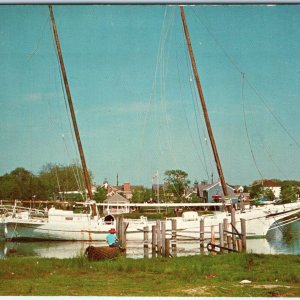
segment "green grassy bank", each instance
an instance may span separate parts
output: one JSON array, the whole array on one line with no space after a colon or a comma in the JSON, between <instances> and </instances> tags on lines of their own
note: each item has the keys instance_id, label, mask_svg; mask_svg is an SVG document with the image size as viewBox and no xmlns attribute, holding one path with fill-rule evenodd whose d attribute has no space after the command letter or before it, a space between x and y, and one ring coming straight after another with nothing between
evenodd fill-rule
<instances>
[{"instance_id":1,"label":"green grassy bank","mask_svg":"<svg viewBox=\"0 0 300 300\"><path fill-rule=\"evenodd\" d=\"M208 255L173 258L162 258L133 260L120 257L114 260L91 262L84 257L63 260L57 259L15 257L9 257L0 261L0 295L56 295L123 296L237 296L245 297L260 296L300 297L300 255L264 255L235 253L214 256ZM241 284L241 280L250 279L251 283Z\"/></svg>"}]
</instances>

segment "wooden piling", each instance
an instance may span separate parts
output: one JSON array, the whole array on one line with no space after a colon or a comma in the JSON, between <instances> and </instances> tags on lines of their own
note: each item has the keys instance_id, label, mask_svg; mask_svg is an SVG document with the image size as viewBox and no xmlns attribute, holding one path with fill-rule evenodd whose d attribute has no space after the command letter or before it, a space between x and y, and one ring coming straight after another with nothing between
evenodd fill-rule
<instances>
[{"instance_id":1,"label":"wooden piling","mask_svg":"<svg viewBox=\"0 0 300 300\"><path fill-rule=\"evenodd\" d=\"M170 239L166 238L165 241L165 257L169 257L170 255Z\"/></svg>"},{"instance_id":2,"label":"wooden piling","mask_svg":"<svg viewBox=\"0 0 300 300\"><path fill-rule=\"evenodd\" d=\"M121 244L122 246L125 250L124 249L124 254L126 254L126 249L127 244L126 233L128 225L128 222L123 222L121 223L122 225L121 230L122 242Z\"/></svg>"},{"instance_id":3,"label":"wooden piling","mask_svg":"<svg viewBox=\"0 0 300 300\"><path fill-rule=\"evenodd\" d=\"M241 218L240 221L241 219L241 226L242 242L242 251L246 252L245 251L247 250L246 241L246 220Z\"/></svg>"},{"instance_id":4,"label":"wooden piling","mask_svg":"<svg viewBox=\"0 0 300 300\"><path fill-rule=\"evenodd\" d=\"M219 236L220 248L220 252L223 252L223 249L222 249L224 246L224 239L223 224L221 223L219 223Z\"/></svg>"},{"instance_id":5,"label":"wooden piling","mask_svg":"<svg viewBox=\"0 0 300 300\"><path fill-rule=\"evenodd\" d=\"M200 251L201 253L204 252L204 229L205 231L204 226L204 219L202 219L204 218L200 219Z\"/></svg>"},{"instance_id":6,"label":"wooden piling","mask_svg":"<svg viewBox=\"0 0 300 300\"><path fill-rule=\"evenodd\" d=\"M177 221L176 219L172 219L172 247L172 254L174 257L177 256L177 240L176 242L177 236Z\"/></svg>"},{"instance_id":7,"label":"wooden piling","mask_svg":"<svg viewBox=\"0 0 300 300\"><path fill-rule=\"evenodd\" d=\"M239 252L242 252L242 242L239 238L237 241L237 248Z\"/></svg>"},{"instance_id":8,"label":"wooden piling","mask_svg":"<svg viewBox=\"0 0 300 300\"><path fill-rule=\"evenodd\" d=\"M160 225L161 227L160 220L157 220L156 223L156 230L157 246L157 255L160 256L161 254L162 243L161 242L161 232Z\"/></svg>"},{"instance_id":9,"label":"wooden piling","mask_svg":"<svg viewBox=\"0 0 300 300\"><path fill-rule=\"evenodd\" d=\"M224 246L228 247L226 246L228 246L227 241L228 232L227 234L228 228L228 220L229 219L225 218L223 220L223 231L224 237L223 235Z\"/></svg>"},{"instance_id":10,"label":"wooden piling","mask_svg":"<svg viewBox=\"0 0 300 300\"><path fill-rule=\"evenodd\" d=\"M227 235L227 248L232 250L233 249L232 242L232 237L229 235ZM230 252L229 250L228 252Z\"/></svg>"},{"instance_id":11,"label":"wooden piling","mask_svg":"<svg viewBox=\"0 0 300 300\"><path fill-rule=\"evenodd\" d=\"M211 242L214 246L215 244L215 238L214 229L214 225L211 225ZM212 251L213 249L212 254L212 255L216 255L215 251L214 253L215 248L216 247L212 246Z\"/></svg>"},{"instance_id":12,"label":"wooden piling","mask_svg":"<svg viewBox=\"0 0 300 300\"><path fill-rule=\"evenodd\" d=\"M231 224L234 225L230 227L232 227L232 242L233 248L235 251L237 247L236 244L236 233L234 228L236 228L236 224L235 209L233 208L231 212Z\"/></svg>"},{"instance_id":13,"label":"wooden piling","mask_svg":"<svg viewBox=\"0 0 300 300\"><path fill-rule=\"evenodd\" d=\"M152 225L152 257L156 257L156 251L157 239L156 235L157 235L156 225Z\"/></svg>"},{"instance_id":14,"label":"wooden piling","mask_svg":"<svg viewBox=\"0 0 300 300\"><path fill-rule=\"evenodd\" d=\"M165 249L166 243L166 223L165 221L161 221L161 242L162 248L161 250L162 256L166 256L166 247Z\"/></svg>"},{"instance_id":15,"label":"wooden piling","mask_svg":"<svg viewBox=\"0 0 300 300\"><path fill-rule=\"evenodd\" d=\"M146 226L142 229L144 229L144 257L147 258L149 257L149 228L150 227Z\"/></svg>"}]
</instances>

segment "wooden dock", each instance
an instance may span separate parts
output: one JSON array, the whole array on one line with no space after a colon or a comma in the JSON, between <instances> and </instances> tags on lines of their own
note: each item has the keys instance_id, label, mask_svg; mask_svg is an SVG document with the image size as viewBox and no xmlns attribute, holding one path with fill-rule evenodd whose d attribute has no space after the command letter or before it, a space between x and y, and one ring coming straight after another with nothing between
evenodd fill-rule
<instances>
[{"instance_id":1,"label":"wooden dock","mask_svg":"<svg viewBox=\"0 0 300 300\"><path fill-rule=\"evenodd\" d=\"M246 223L245 219L241 219L241 227L236 229L235 212L234 208L231 213L230 224L228 219L224 219L222 223L220 223L216 226L210 226L206 225L204 219L200 219L198 230L186 230L178 229L176 219L171 220L172 224L171 229L166 230L166 220L157 220L155 225L150 228L146 225L143 229L143 238L138 241L130 241L138 247L143 247L143 254L144 258L161 256L166 257L174 257L179 254L179 245L181 249L192 245L197 248L200 254L210 252L214 255L221 253L239 252L246 251L247 247L246 242ZM119 239L125 248L127 244L127 240L126 236L131 233L126 233L126 229L129 223L123 222L123 217L119 217L117 223L117 232Z\"/></svg>"}]
</instances>

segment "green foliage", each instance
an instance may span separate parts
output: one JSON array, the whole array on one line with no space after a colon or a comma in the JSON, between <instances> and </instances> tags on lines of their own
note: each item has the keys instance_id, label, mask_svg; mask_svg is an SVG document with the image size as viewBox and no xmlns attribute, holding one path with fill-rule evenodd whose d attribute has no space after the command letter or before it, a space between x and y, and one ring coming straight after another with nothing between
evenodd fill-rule
<instances>
[{"instance_id":1,"label":"green foliage","mask_svg":"<svg viewBox=\"0 0 300 300\"><path fill-rule=\"evenodd\" d=\"M78 181L82 183L83 189L84 187L82 173L82 169L74 164L67 166L48 164L43 166L38 175L35 175L29 171L23 168L17 168L10 173L0 176L0 199L16 199L20 200L41 199L43 200L50 199L56 200L62 197L58 192L74 191L78 190ZM63 199L82 200L82 196L77 194L70 195L64 194ZM77 181L75 175L79 178ZM92 177L90 172L90 178Z\"/></svg>"},{"instance_id":2,"label":"green foliage","mask_svg":"<svg viewBox=\"0 0 300 300\"><path fill-rule=\"evenodd\" d=\"M169 192L174 194L175 197L182 197L184 194L185 188L187 188L190 183L191 182L187 179L188 175L185 171L179 170L168 170L163 174L166 176L165 179L169 184L168 189Z\"/></svg>"},{"instance_id":3,"label":"green foliage","mask_svg":"<svg viewBox=\"0 0 300 300\"><path fill-rule=\"evenodd\" d=\"M263 194L264 198L265 198L272 201L273 200L275 199L275 196L273 191L269 188L268 188L264 190Z\"/></svg>"},{"instance_id":4,"label":"green foliage","mask_svg":"<svg viewBox=\"0 0 300 300\"><path fill-rule=\"evenodd\" d=\"M53 199L60 198L59 192L70 191L75 191L79 189L78 182L80 182L85 190L84 178L82 168L76 165L77 164L72 164L68 166L59 165L55 164L48 164L43 166L39 174L39 177L45 189L45 192L48 198ZM69 196L66 194L62 197L66 198ZM91 180L91 172L89 175Z\"/></svg>"},{"instance_id":5,"label":"green foliage","mask_svg":"<svg viewBox=\"0 0 300 300\"><path fill-rule=\"evenodd\" d=\"M138 186L140 187L135 187L132 194L133 195L131 201L137 203L143 203L149 201L149 200L154 198L154 195L151 189L146 188L142 186Z\"/></svg>"},{"instance_id":6,"label":"green foliage","mask_svg":"<svg viewBox=\"0 0 300 300\"><path fill-rule=\"evenodd\" d=\"M292 202L296 200L297 200L297 188L291 184L287 185L287 184L283 186L282 185L281 192L281 198L285 203Z\"/></svg>"},{"instance_id":7,"label":"green foliage","mask_svg":"<svg viewBox=\"0 0 300 300\"><path fill-rule=\"evenodd\" d=\"M17 168L10 173L0 176L0 199L14 199L29 200L38 197L44 196L42 183L39 178L27 170L23 168Z\"/></svg>"},{"instance_id":8,"label":"green foliage","mask_svg":"<svg viewBox=\"0 0 300 300\"><path fill-rule=\"evenodd\" d=\"M217 297L264 297L271 296L271 290L281 297L298 297L300 292L299 281L299 255L267 255L238 253L213 256L209 255L204 255L170 258L132 259L121 257L114 260L89 261L83 256L70 259L52 259L12 257L0 261L0 275L1 279L0 292L2 296L12 295L55 296L73 295L82 296L173 296L198 297L202 296ZM239 282L244 279L248 279L253 283L244 285ZM263 286L268 284L269 288Z\"/></svg>"},{"instance_id":9,"label":"green foliage","mask_svg":"<svg viewBox=\"0 0 300 300\"><path fill-rule=\"evenodd\" d=\"M250 190L250 196L253 200L253 198L257 198L261 197L263 193L263 189L261 183L255 182L254 182L251 187L250 185L249 192Z\"/></svg>"},{"instance_id":10,"label":"green foliage","mask_svg":"<svg viewBox=\"0 0 300 300\"><path fill-rule=\"evenodd\" d=\"M107 189L106 189L103 187L98 187L95 194L94 195L94 199L96 202L101 203L105 200L106 200L107 196Z\"/></svg>"}]
</instances>

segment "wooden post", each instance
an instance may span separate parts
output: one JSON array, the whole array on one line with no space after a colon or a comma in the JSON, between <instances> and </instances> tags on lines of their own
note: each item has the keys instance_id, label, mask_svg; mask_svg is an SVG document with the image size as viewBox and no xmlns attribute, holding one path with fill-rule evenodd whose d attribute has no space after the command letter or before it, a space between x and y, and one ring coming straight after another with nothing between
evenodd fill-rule
<instances>
[{"instance_id":1,"label":"wooden post","mask_svg":"<svg viewBox=\"0 0 300 300\"><path fill-rule=\"evenodd\" d=\"M247 250L246 241L246 220L242 218L240 219L241 223L241 227L242 241L242 251L246 251Z\"/></svg>"},{"instance_id":2,"label":"wooden post","mask_svg":"<svg viewBox=\"0 0 300 300\"><path fill-rule=\"evenodd\" d=\"M242 242L239 238L237 241L237 243L238 251L241 252L242 252Z\"/></svg>"},{"instance_id":3,"label":"wooden post","mask_svg":"<svg viewBox=\"0 0 300 300\"><path fill-rule=\"evenodd\" d=\"M152 225L152 257L156 257L156 249L157 239L156 235L157 233L156 229L156 225Z\"/></svg>"},{"instance_id":4,"label":"wooden post","mask_svg":"<svg viewBox=\"0 0 300 300\"><path fill-rule=\"evenodd\" d=\"M160 256L161 254L161 235L160 222L158 219L156 222L156 229L157 235L156 233L157 243L157 255Z\"/></svg>"},{"instance_id":5,"label":"wooden post","mask_svg":"<svg viewBox=\"0 0 300 300\"><path fill-rule=\"evenodd\" d=\"M232 240L233 248L235 251L237 247L236 246L236 233L234 228L233 227L233 226L236 227L235 209L233 208L231 212L231 224L234 225L230 227L232 227Z\"/></svg>"},{"instance_id":6,"label":"wooden post","mask_svg":"<svg viewBox=\"0 0 300 300\"><path fill-rule=\"evenodd\" d=\"M223 224L221 223L219 223L219 232L220 248L220 252L223 252L223 249L220 247L224 247L224 239Z\"/></svg>"},{"instance_id":7,"label":"wooden post","mask_svg":"<svg viewBox=\"0 0 300 300\"><path fill-rule=\"evenodd\" d=\"M146 226L144 228L144 257L147 258L149 257L149 228L150 227Z\"/></svg>"},{"instance_id":8,"label":"wooden post","mask_svg":"<svg viewBox=\"0 0 300 300\"><path fill-rule=\"evenodd\" d=\"M122 244L122 238L120 228L121 228L120 225L121 222L120 217L116 217L116 227L115 225L116 229L116 234L118 239L121 244Z\"/></svg>"},{"instance_id":9,"label":"wooden post","mask_svg":"<svg viewBox=\"0 0 300 300\"><path fill-rule=\"evenodd\" d=\"M203 218L201 219L200 220L200 251L201 253L204 252L204 229L205 231L204 224L204 218Z\"/></svg>"},{"instance_id":10,"label":"wooden post","mask_svg":"<svg viewBox=\"0 0 300 300\"><path fill-rule=\"evenodd\" d=\"M211 225L211 242L214 246L215 242L214 227L214 225ZM212 251L212 255L216 255L217 254L213 251ZM215 248L216 247L212 246L212 250L216 250L215 249Z\"/></svg>"},{"instance_id":11,"label":"wooden post","mask_svg":"<svg viewBox=\"0 0 300 300\"><path fill-rule=\"evenodd\" d=\"M170 239L166 238L165 241L165 257L169 257L170 255Z\"/></svg>"},{"instance_id":12,"label":"wooden post","mask_svg":"<svg viewBox=\"0 0 300 300\"><path fill-rule=\"evenodd\" d=\"M166 255L165 251L166 237L166 223L167 222L163 221L161 223L161 241L162 249L161 253L162 251L162 256L165 256Z\"/></svg>"},{"instance_id":13,"label":"wooden post","mask_svg":"<svg viewBox=\"0 0 300 300\"><path fill-rule=\"evenodd\" d=\"M223 228L224 238L223 236L224 246L228 247L226 246L228 246L227 242L227 238L228 234L227 235L228 227L228 220L229 219L225 218L223 220Z\"/></svg>"},{"instance_id":14,"label":"wooden post","mask_svg":"<svg viewBox=\"0 0 300 300\"><path fill-rule=\"evenodd\" d=\"M227 235L227 248L229 249L233 249L232 244L232 239L230 235ZM229 250L228 252L230 252Z\"/></svg>"},{"instance_id":15,"label":"wooden post","mask_svg":"<svg viewBox=\"0 0 300 300\"><path fill-rule=\"evenodd\" d=\"M127 243L126 238L126 234L128 222L123 222L123 217L122 220L122 232L121 230L122 234L122 247L125 249L124 254L126 254L126 249Z\"/></svg>"},{"instance_id":16,"label":"wooden post","mask_svg":"<svg viewBox=\"0 0 300 300\"><path fill-rule=\"evenodd\" d=\"M177 240L176 242L177 236L177 221L176 219L172 219L172 242L173 240L172 245L172 254L174 257L177 256Z\"/></svg>"}]
</instances>

